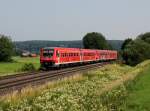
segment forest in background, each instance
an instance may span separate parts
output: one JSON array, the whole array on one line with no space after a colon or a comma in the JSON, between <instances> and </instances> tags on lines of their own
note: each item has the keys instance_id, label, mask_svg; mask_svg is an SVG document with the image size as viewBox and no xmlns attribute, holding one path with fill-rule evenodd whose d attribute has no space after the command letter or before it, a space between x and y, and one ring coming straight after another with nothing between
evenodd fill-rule
<instances>
[{"instance_id":1,"label":"forest in background","mask_svg":"<svg viewBox=\"0 0 150 111\"><path fill-rule=\"evenodd\" d=\"M39 40L32 40L30 41L18 41L14 42L16 50L25 50L35 53L39 53L40 48L47 47L62 47L77 48L83 48L83 45L82 40L66 41L55 41ZM120 50L121 48L121 46L123 42L123 40L108 40L108 42L112 47L114 50Z\"/></svg>"}]
</instances>

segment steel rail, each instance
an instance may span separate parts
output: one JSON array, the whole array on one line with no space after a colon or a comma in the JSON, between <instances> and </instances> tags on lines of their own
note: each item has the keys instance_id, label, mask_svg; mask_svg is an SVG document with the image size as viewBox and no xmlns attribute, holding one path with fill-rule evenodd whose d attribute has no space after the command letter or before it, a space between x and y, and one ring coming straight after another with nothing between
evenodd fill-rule
<instances>
[{"instance_id":1,"label":"steel rail","mask_svg":"<svg viewBox=\"0 0 150 111\"><path fill-rule=\"evenodd\" d=\"M66 69L52 71L44 72L34 73L30 73L26 75L24 74L20 74L20 76L12 76L12 78L8 77L9 78L4 78L0 80L0 95L2 95L6 94L15 90L20 90L25 87L30 85L33 86L37 85L42 84L48 81L53 80L59 79L67 76L71 76L73 74L77 72L91 70L103 65L102 63L95 63L97 64L92 64L88 65L75 67Z\"/></svg>"}]
</instances>

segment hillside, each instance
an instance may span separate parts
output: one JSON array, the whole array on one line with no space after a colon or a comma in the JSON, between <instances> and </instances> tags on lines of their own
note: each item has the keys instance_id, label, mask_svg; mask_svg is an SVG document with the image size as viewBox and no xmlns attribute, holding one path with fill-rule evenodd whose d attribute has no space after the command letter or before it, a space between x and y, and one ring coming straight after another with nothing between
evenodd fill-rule
<instances>
[{"instance_id":1,"label":"hillside","mask_svg":"<svg viewBox=\"0 0 150 111\"><path fill-rule=\"evenodd\" d=\"M48 41L44 40L46 41L42 40L34 40L30 41L20 41L14 42L15 44L16 49L27 50L31 52L35 52L38 53L40 48L45 47L69 47L78 48L82 48L83 46L82 42L81 40L67 41ZM115 50L119 50L123 41L121 40L108 40L108 41Z\"/></svg>"}]
</instances>

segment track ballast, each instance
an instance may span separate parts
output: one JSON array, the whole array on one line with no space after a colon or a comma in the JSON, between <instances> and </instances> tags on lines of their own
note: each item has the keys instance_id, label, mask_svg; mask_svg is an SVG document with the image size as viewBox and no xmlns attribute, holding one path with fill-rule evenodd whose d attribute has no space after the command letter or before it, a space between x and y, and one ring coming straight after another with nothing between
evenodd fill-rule
<instances>
[{"instance_id":1,"label":"track ballast","mask_svg":"<svg viewBox=\"0 0 150 111\"><path fill-rule=\"evenodd\" d=\"M18 91L25 87L30 86L34 86L43 84L49 81L51 81L63 78L64 77L70 76L78 72L88 71L92 69L95 69L105 64L107 64L107 62L103 63L99 63L91 64L80 66L69 68L57 70L47 71L34 72L19 74L14 75L6 76L0 78L0 95L4 95L12 92L16 90L18 90Z\"/></svg>"}]
</instances>

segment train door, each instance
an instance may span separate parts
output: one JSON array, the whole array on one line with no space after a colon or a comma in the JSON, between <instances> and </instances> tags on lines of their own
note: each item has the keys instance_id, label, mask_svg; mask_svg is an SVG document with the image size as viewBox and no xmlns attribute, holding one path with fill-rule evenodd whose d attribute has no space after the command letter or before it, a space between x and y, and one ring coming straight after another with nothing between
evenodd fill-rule
<instances>
[{"instance_id":1,"label":"train door","mask_svg":"<svg viewBox=\"0 0 150 111\"><path fill-rule=\"evenodd\" d=\"M83 62L83 52L80 48L80 62Z\"/></svg>"},{"instance_id":2,"label":"train door","mask_svg":"<svg viewBox=\"0 0 150 111\"><path fill-rule=\"evenodd\" d=\"M60 63L60 53L58 49L56 52L56 53L58 64Z\"/></svg>"}]
</instances>

